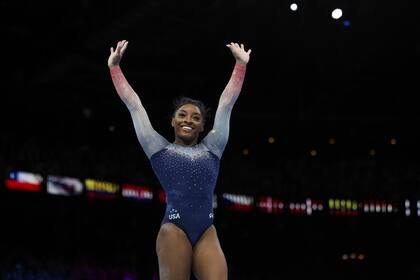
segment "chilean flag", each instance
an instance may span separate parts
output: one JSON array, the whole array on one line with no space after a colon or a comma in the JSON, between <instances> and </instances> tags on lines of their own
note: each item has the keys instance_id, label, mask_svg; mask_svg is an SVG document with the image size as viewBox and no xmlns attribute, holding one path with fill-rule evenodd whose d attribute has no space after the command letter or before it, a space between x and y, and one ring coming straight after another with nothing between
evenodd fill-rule
<instances>
[{"instance_id":1,"label":"chilean flag","mask_svg":"<svg viewBox=\"0 0 420 280\"><path fill-rule=\"evenodd\" d=\"M41 175L27 172L17 171L12 171L9 175L9 179L5 179L5 184L8 189L14 190L18 190L32 192L38 192L41 190L43 179Z\"/></svg>"}]
</instances>

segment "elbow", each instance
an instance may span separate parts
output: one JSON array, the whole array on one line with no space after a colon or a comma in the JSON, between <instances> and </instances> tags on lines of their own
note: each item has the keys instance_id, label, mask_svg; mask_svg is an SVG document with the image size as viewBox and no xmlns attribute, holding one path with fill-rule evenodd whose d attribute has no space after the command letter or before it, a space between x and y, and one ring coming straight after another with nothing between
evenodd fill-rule
<instances>
[{"instance_id":1,"label":"elbow","mask_svg":"<svg viewBox=\"0 0 420 280\"><path fill-rule=\"evenodd\" d=\"M137 112L141 110L141 107L139 105L135 104L126 104L126 106L130 112Z\"/></svg>"},{"instance_id":2,"label":"elbow","mask_svg":"<svg viewBox=\"0 0 420 280\"><path fill-rule=\"evenodd\" d=\"M221 98L219 101L219 106L223 108L232 108L237 98L233 97L228 97L230 98Z\"/></svg>"},{"instance_id":3,"label":"elbow","mask_svg":"<svg viewBox=\"0 0 420 280\"><path fill-rule=\"evenodd\" d=\"M141 103L139 99L140 98L122 98L122 99L129 111L136 111L141 109Z\"/></svg>"}]
</instances>

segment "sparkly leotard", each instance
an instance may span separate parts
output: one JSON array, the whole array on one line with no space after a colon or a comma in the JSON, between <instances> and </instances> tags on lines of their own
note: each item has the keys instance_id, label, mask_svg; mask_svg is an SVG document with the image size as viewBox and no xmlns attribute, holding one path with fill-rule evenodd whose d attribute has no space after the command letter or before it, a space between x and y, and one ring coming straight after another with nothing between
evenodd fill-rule
<instances>
[{"instance_id":1,"label":"sparkly leotard","mask_svg":"<svg viewBox=\"0 0 420 280\"><path fill-rule=\"evenodd\" d=\"M170 144L166 147L152 156L151 159L152 166L164 189L167 197L167 203L166 212L161 224L169 222L175 224L184 230L192 245L194 245L203 232L212 224L213 218L213 193L216 182L219 169L219 158L215 155L202 143L192 147Z\"/></svg>"},{"instance_id":2,"label":"sparkly leotard","mask_svg":"<svg viewBox=\"0 0 420 280\"><path fill-rule=\"evenodd\" d=\"M170 143L153 129L146 112L138 96L127 82L119 66L111 67L111 76L117 92L126 105L130 112L139 142L150 161L154 171L166 193L167 203L165 215L161 223L173 223L185 232L193 247L204 232L213 222L213 193L216 183L219 170L219 163L228 140L230 115L234 104L240 92L243 83L246 67L242 64L236 64L231 77L220 98L215 117L213 128L201 142L193 146L187 146Z\"/></svg>"}]
</instances>

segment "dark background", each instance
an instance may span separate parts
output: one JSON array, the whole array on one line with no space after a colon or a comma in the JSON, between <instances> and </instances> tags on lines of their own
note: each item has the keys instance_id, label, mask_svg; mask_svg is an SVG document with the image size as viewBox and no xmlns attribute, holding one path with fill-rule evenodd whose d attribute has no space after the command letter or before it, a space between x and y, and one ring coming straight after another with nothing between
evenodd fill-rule
<instances>
[{"instance_id":1,"label":"dark background","mask_svg":"<svg viewBox=\"0 0 420 280\"><path fill-rule=\"evenodd\" d=\"M252 195L271 195L290 200L302 200L311 197L326 201L331 197L391 200L400 206L400 212L382 216L333 217L325 213L310 217L229 212L221 207L217 209L215 222L229 265L231 279L280 279L285 276L377 277L392 274L401 279L412 279L419 273L418 236L420 218L403 216L403 199L418 200L420 186L418 84L419 26L412 1L296 1L300 8L294 13L289 8L291 1L109 1L29 2L4 0L0 4L2 28L1 60L3 67L0 108L0 171L5 179L9 171L16 170L134 183L145 183L158 189L158 183L136 139L129 114L114 90L107 67L108 49L122 39L130 41L121 66L127 78L140 97L156 130L169 140L173 140L170 122L172 100L181 94L202 100L215 112L219 97L231 74L234 60L225 44L232 41L242 43L252 51L243 88L232 115L230 137L223 159L216 191ZM0 190L1 246L1 268L3 278L23 279L44 273L44 279L83 279L101 279L104 270L132 271L140 279L151 279L157 268L154 245L163 209L159 203L145 205L120 201L98 202L81 198L55 198L42 194L29 194L6 191L2 185ZM365 253L364 261L342 261L342 253ZM343 8L343 17L336 21L329 15L334 8ZM86 277L88 268L94 269L93 276ZM344 20L350 20L350 27L343 26ZM267 143L268 137L274 137L274 144ZM334 145L327 143L330 138L337 140ZM317 156L310 156L311 150L317 150ZM394 137L397 145L389 144Z\"/></svg>"}]
</instances>

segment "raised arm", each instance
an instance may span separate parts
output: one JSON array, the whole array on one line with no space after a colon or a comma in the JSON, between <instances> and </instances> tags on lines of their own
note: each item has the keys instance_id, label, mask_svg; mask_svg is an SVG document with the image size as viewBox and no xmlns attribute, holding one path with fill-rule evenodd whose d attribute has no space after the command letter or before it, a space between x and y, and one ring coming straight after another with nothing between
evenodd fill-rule
<instances>
[{"instance_id":1,"label":"raised arm","mask_svg":"<svg viewBox=\"0 0 420 280\"><path fill-rule=\"evenodd\" d=\"M251 50L246 51L243 44L240 45L236 43L229 43L227 46L231 51L236 61L231 77L227 85L221 95L215 117L213 128L203 140L203 143L215 154L220 158L221 158L229 136L229 124L231 112L235 102L240 94L245 75L247 62L248 63Z\"/></svg>"},{"instance_id":2,"label":"raised arm","mask_svg":"<svg viewBox=\"0 0 420 280\"><path fill-rule=\"evenodd\" d=\"M123 101L130 112L135 129L137 137L144 151L149 159L155 153L160 150L168 144L168 141L154 130L151 124L147 114L141 102L139 97L128 83L119 65L122 57L128 45L128 40L119 41L115 50L111 47L108 61L108 65L113 83L118 94L122 101Z\"/></svg>"}]
</instances>

